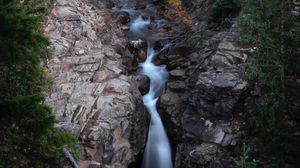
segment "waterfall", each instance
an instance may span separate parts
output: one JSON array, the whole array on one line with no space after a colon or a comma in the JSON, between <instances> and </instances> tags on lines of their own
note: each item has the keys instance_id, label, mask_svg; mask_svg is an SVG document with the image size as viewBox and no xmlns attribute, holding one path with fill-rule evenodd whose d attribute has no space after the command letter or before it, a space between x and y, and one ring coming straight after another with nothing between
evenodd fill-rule
<instances>
[{"instance_id":1,"label":"waterfall","mask_svg":"<svg viewBox=\"0 0 300 168\"><path fill-rule=\"evenodd\" d=\"M169 141L159 114L157 110L156 105L158 97L162 95L165 89L165 85L167 80L168 74L166 70L166 66L157 66L152 62L156 54L157 54L154 49L150 41L148 41L147 56L147 60L139 65L141 69L141 73L149 77L150 79L150 88L148 93L143 96L143 102L147 109L151 117L151 118L145 152L144 151L143 166L145 168L172 168L171 148L170 147ZM139 35L142 33L142 29L146 26L150 24L150 21L146 21L140 16L131 23L130 30ZM167 48L168 46L167 44L161 51Z\"/></svg>"},{"instance_id":2,"label":"waterfall","mask_svg":"<svg viewBox=\"0 0 300 168\"><path fill-rule=\"evenodd\" d=\"M117 6L113 8L114 11L125 12L129 14L131 20L129 30L130 36L134 36L135 39L146 39L148 47L147 48L147 58L144 62L139 64L139 68L141 69L141 73L145 75L150 78L150 88L148 93L143 96L143 102L149 113L151 118L145 152L144 153L143 164L143 168L173 168L170 144L161 119L156 107L157 100L164 92L168 74L166 66L162 65L158 66L153 63L153 60L157 54L158 54L169 47L169 45L165 45L160 51L155 51L153 46L154 42L151 39L151 34L145 33L144 29L151 24L154 24L160 28L162 20L151 20L150 17L141 17L146 15L143 11L135 10L131 7L133 3L128 0L114 0L114 2ZM151 14L155 13L150 8Z\"/></svg>"},{"instance_id":3,"label":"waterfall","mask_svg":"<svg viewBox=\"0 0 300 168\"><path fill-rule=\"evenodd\" d=\"M148 137L145 151L144 155L143 166L145 168L171 168L172 166L171 151L168 138L164 129L164 127L156 108L156 104L158 97L163 93L168 74L164 66L157 66L152 63L152 60L155 55L153 48L148 44L147 58L145 62L140 65L142 68L142 73L150 78L150 88L148 93L143 96L143 102L151 116L151 120L149 128Z\"/></svg>"}]
</instances>

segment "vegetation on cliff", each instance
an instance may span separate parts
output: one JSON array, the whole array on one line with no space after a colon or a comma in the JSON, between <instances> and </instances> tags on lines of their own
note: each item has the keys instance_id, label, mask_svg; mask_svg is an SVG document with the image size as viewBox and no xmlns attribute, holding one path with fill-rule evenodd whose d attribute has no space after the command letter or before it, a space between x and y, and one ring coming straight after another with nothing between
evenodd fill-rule
<instances>
[{"instance_id":1,"label":"vegetation on cliff","mask_svg":"<svg viewBox=\"0 0 300 168\"><path fill-rule=\"evenodd\" d=\"M40 19L43 13L39 13L39 17L31 16L29 8L34 9L39 3L32 4L24 7L20 2L17 7L15 2L4 0L0 0L0 51L1 55L0 60L0 120L0 167L60 167L63 165L60 153L61 148L65 145L72 145L74 142L70 135L61 132L54 128L55 119L50 108L43 104L44 97L43 93L49 84L41 66L40 58L45 52L49 41L43 35L40 30Z\"/></svg>"},{"instance_id":2,"label":"vegetation on cliff","mask_svg":"<svg viewBox=\"0 0 300 168\"><path fill-rule=\"evenodd\" d=\"M212 7L211 12L208 19L209 19L210 22L219 22L225 19L226 18L232 18L232 17L237 15L241 8L243 3L243 0L218 0L212 4Z\"/></svg>"},{"instance_id":3,"label":"vegetation on cliff","mask_svg":"<svg viewBox=\"0 0 300 168\"><path fill-rule=\"evenodd\" d=\"M249 113L250 120L247 122L252 126L249 137L247 139L249 146L251 150L249 158L256 159L255 163L250 164L245 161L240 167L273 167L299 167L299 161L297 160L300 154L299 141L300 143L299 128L299 113L300 109L298 103L300 89L296 79L299 79L300 65L299 54L300 38L299 15L293 15L291 12L294 7L292 1L288 1L282 0L278 1L272 0L252 0L245 4L240 20L242 28L241 39L244 45L252 47L257 47L257 50L252 57L247 76L252 83L253 88L256 88L256 97L251 100L260 100L255 103L255 108L251 109Z\"/></svg>"},{"instance_id":4,"label":"vegetation on cliff","mask_svg":"<svg viewBox=\"0 0 300 168\"><path fill-rule=\"evenodd\" d=\"M237 167L245 168L264 167L280 168L285 167L299 167L300 163L297 159L300 154L299 141L300 143L299 129L300 113L299 96L300 90L299 86L300 62L299 52L300 40L300 15L292 12L295 6L292 0L216 0L212 5L208 20L210 22L220 23L233 17L242 9L240 16L241 36L241 42L243 46L257 49L250 59L247 74L248 81L251 83L251 89L254 95L247 101L252 101L252 107L246 115L249 128L248 127L249 134L242 148L243 154L237 162Z\"/></svg>"}]
</instances>

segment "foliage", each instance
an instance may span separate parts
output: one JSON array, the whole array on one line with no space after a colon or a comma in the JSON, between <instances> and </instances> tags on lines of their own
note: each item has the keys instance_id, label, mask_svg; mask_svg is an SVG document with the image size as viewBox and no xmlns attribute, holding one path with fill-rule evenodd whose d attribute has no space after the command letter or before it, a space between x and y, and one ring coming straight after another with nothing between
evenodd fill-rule
<instances>
[{"instance_id":1,"label":"foliage","mask_svg":"<svg viewBox=\"0 0 300 168\"><path fill-rule=\"evenodd\" d=\"M235 161L236 166L239 168L254 168L258 165L259 161L252 159L251 159L249 155L250 155L251 149L249 147L248 148L244 142L243 147L243 152L239 159Z\"/></svg>"},{"instance_id":2,"label":"foliage","mask_svg":"<svg viewBox=\"0 0 300 168\"><path fill-rule=\"evenodd\" d=\"M297 53L297 45L299 48L300 40L299 17L289 14L292 8L291 1L257 0L251 0L244 8L243 14L240 18L240 23L242 27L241 40L245 45L258 47L256 52L251 59L251 65L248 69L247 75L249 80L253 82L253 86L258 85L262 91L261 95L262 102L254 108L249 111L250 116L255 125L251 135L250 144L252 146L256 156L261 162L259 167L283 167L287 165L299 166L297 160L300 151L298 143L300 138L297 134L297 125L299 125L299 107L292 102L299 100L299 97L291 96L295 93L299 93L300 89L299 87L292 88L287 85L287 78L293 76L299 75L299 53ZM296 126L289 123L297 123Z\"/></svg>"},{"instance_id":3,"label":"foliage","mask_svg":"<svg viewBox=\"0 0 300 168\"><path fill-rule=\"evenodd\" d=\"M51 7L53 3L57 0L13 0L17 6L17 8L22 8L22 9L25 13L29 15L33 15L39 18L39 19L43 19L49 12L50 14Z\"/></svg>"},{"instance_id":4,"label":"foliage","mask_svg":"<svg viewBox=\"0 0 300 168\"><path fill-rule=\"evenodd\" d=\"M1 128L0 133L1 134L0 141L0 167L36 167L34 168L43 167L61 167L62 163L60 158L60 151L63 145L70 145L74 143L72 139L69 135L60 132L53 128L53 126L55 119L51 114L51 109L41 103L43 96L39 95L32 95L30 96L24 96L18 97L13 100L5 100L0 103L1 112L0 115L0 124Z\"/></svg>"},{"instance_id":5,"label":"foliage","mask_svg":"<svg viewBox=\"0 0 300 168\"><path fill-rule=\"evenodd\" d=\"M61 132L54 128L55 120L50 108L43 104L44 98L43 93L49 85L41 66L40 59L49 43L48 39L44 37L41 32L40 19L34 16L30 16L30 6L22 8L20 4L16 5L16 1L0 0L0 51L1 55L0 60L0 120L0 167L27 167L42 168L53 167L55 168L63 166L59 151L65 144L73 148L74 146L74 140L71 136ZM31 2L32 9L35 9L34 1L23 1L24 4Z\"/></svg>"},{"instance_id":6,"label":"foliage","mask_svg":"<svg viewBox=\"0 0 300 168\"><path fill-rule=\"evenodd\" d=\"M0 68L1 72L0 77L0 84L1 88L0 94L7 97L14 97L18 95L24 95L36 93L40 91L46 84L40 65L40 56L42 51L41 49L46 47L49 43L48 41L40 32L36 31L39 27L39 23L36 17L29 16L21 11L17 11L13 3L0 3L0 25L2 25L0 28L0 51L1 55L0 62Z\"/></svg>"},{"instance_id":7,"label":"foliage","mask_svg":"<svg viewBox=\"0 0 300 168\"><path fill-rule=\"evenodd\" d=\"M243 0L217 0L212 6L211 12L208 19L211 22L218 22L228 17L232 17L238 13L240 11Z\"/></svg>"}]
</instances>

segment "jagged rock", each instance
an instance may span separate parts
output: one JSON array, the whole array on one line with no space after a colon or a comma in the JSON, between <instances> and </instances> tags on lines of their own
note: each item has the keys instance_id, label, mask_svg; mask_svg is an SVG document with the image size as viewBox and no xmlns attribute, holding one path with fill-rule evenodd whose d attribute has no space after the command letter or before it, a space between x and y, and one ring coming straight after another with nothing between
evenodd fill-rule
<instances>
[{"instance_id":1,"label":"jagged rock","mask_svg":"<svg viewBox=\"0 0 300 168\"><path fill-rule=\"evenodd\" d=\"M214 32L199 50L192 53L181 59L176 53L170 53L166 56L159 56L160 59L167 63L170 70L169 74L168 87L165 94L161 96L160 108L169 115L171 123L166 128L174 138L178 141L175 168L185 167L188 168L204 168L208 167L225 168L229 168L233 167L233 153L225 147L231 146L235 146L239 144L241 135L240 128L242 124L235 117L236 113L243 105L242 95L247 88L247 83L244 78L245 68L245 63L247 62L249 50L241 49L238 45L239 28L234 19L232 27L228 30L218 33ZM212 145L213 149L217 148L212 155L208 155L204 152L207 148L207 144ZM204 7L208 5L208 1L192 2L194 4L201 3ZM193 159L190 154L193 150L196 154ZM177 135L179 131L182 135Z\"/></svg>"},{"instance_id":2,"label":"jagged rock","mask_svg":"<svg viewBox=\"0 0 300 168\"><path fill-rule=\"evenodd\" d=\"M53 81L53 90L49 95L45 103L52 107L55 114L58 120L56 127L69 132L79 139L83 150L80 163L80 167L127 167L130 162L134 159L134 155L142 151L143 149L146 137L146 131L145 112L142 105L141 96L137 89L136 83L131 77L123 75L124 69L120 53L114 46L125 46L125 40L117 36L117 31L110 13L107 9L107 1L102 1L94 2L97 6L85 1L77 0L70 1L62 0L58 0L54 7L49 18L45 24L45 33L49 38L52 44L50 48L53 52L53 57L46 65L49 70L49 75Z\"/></svg>"},{"instance_id":3,"label":"jagged rock","mask_svg":"<svg viewBox=\"0 0 300 168\"><path fill-rule=\"evenodd\" d=\"M226 121L214 121L206 120L200 115L196 112L192 111L192 109L188 108L184 113L181 120L182 124L183 134L183 138L187 140L191 139L195 142L207 142L221 145L226 146L230 145L233 140L234 140L238 141L238 137L239 136L235 135L229 133L233 133L227 130L232 130L232 127L234 127L233 123L231 123L227 124ZM224 126L224 122L226 123Z\"/></svg>"},{"instance_id":4,"label":"jagged rock","mask_svg":"<svg viewBox=\"0 0 300 168\"><path fill-rule=\"evenodd\" d=\"M232 116L233 109L238 101L241 94L245 88L247 83L243 80L239 74L235 73L229 73L223 72L225 73L209 72L204 72L199 74L195 89L194 88L193 93L190 98L190 102L201 115L206 117L213 116L223 116L228 117Z\"/></svg>"}]
</instances>

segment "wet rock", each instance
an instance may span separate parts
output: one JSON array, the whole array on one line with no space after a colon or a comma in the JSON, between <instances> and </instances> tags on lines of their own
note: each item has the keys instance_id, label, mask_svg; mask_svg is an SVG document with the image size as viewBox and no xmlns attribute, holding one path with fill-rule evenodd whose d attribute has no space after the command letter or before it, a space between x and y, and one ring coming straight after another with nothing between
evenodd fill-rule
<instances>
[{"instance_id":1,"label":"wet rock","mask_svg":"<svg viewBox=\"0 0 300 168\"><path fill-rule=\"evenodd\" d=\"M137 57L138 55L139 62L143 62L147 59L147 55L146 51L145 51L142 49L141 48L138 52Z\"/></svg>"}]
</instances>

